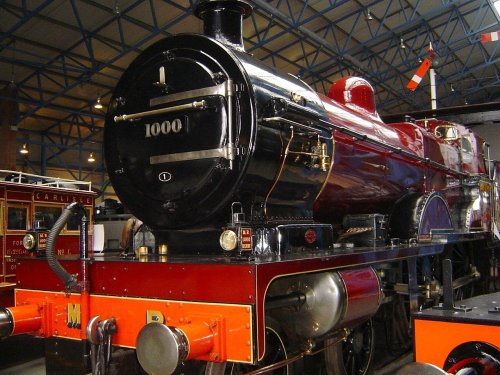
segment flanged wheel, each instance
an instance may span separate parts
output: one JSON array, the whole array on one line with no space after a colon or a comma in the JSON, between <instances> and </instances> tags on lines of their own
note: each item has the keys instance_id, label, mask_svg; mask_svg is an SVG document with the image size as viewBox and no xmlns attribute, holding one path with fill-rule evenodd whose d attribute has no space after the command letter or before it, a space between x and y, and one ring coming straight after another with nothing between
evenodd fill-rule
<instances>
[{"instance_id":1,"label":"flanged wheel","mask_svg":"<svg viewBox=\"0 0 500 375\"><path fill-rule=\"evenodd\" d=\"M330 346L325 349L325 366L327 375L365 375L370 373L374 350L374 331L371 319L354 328L348 336L346 341ZM330 344L327 339L326 345Z\"/></svg>"}]
</instances>

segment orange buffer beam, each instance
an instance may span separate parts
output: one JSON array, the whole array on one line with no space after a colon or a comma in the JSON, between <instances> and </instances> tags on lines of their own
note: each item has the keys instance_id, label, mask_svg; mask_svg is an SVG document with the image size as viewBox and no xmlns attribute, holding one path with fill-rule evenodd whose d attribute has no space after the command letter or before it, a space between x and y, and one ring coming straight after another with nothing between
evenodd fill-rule
<instances>
[{"instance_id":1,"label":"orange buffer beam","mask_svg":"<svg viewBox=\"0 0 500 375\"><path fill-rule=\"evenodd\" d=\"M417 362L430 363L442 368L449 354L462 343L477 341L490 344L500 348L500 326L476 324L457 322L449 322L420 319L414 319L415 339L415 359Z\"/></svg>"},{"instance_id":2,"label":"orange buffer beam","mask_svg":"<svg viewBox=\"0 0 500 375\"><path fill-rule=\"evenodd\" d=\"M229 361L248 363L254 363L253 305L193 302L140 298L121 297L90 294L88 298L88 310L90 318L98 316L100 320L112 318L116 320L117 330L112 339L113 346L136 348L138 337L142 329L151 323L163 325L170 331L173 327L179 334L172 339L179 341L179 346L186 345L186 359L197 359L216 362ZM86 328L82 319L84 308L80 294L74 293L70 295L60 292L16 289L16 303L21 304L44 304L44 309L42 329L45 337L55 336L73 339L86 338ZM182 345L182 340L188 342Z\"/></svg>"}]
</instances>

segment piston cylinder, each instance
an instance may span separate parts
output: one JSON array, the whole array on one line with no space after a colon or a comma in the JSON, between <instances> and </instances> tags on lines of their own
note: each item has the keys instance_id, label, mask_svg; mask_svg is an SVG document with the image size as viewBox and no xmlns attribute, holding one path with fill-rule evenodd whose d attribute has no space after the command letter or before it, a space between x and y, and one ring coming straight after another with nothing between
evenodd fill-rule
<instances>
[{"instance_id":1,"label":"piston cylinder","mask_svg":"<svg viewBox=\"0 0 500 375\"><path fill-rule=\"evenodd\" d=\"M360 269L336 272L323 272L312 274L296 275L276 280L270 285L266 299L266 309L272 308L271 314L275 314L280 321L303 338L314 338L319 337L333 330L348 327L352 327L373 316L380 305L381 297L380 281L376 272L372 267ZM294 305L286 306L285 301L291 301ZM299 301L295 296L301 296L299 304L292 301ZM287 309L286 315L279 309Z\"/></svg>"}]
</instances>

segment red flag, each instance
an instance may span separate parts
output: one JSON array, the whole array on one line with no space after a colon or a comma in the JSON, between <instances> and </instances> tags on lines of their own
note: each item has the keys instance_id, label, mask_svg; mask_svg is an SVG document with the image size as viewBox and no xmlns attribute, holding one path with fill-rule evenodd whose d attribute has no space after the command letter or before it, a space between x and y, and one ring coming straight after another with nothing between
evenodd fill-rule
<instances>
[{"instance_id":1,"label":"red flag","mask_svg":"<svg viewBox=\"0 0 500 375\"><path fill-rule=\"evenodd\" d=\"M496 32L494 32L481 34L481 41L482 43L486 43L500 40L500 31Z\"/></svg>"},{"instance_id":2,"label":"red flag","mask_svg":"<svg viewBox=\"0 0 500 375\"><path fill-rule=\"evenodd\" d=\"M415 90L431 66L433 61L429 60L431 59L425 58L410 81L407 85L407 88L411 90L411 91L415 91Z\"/></svg>"}]
</instances>

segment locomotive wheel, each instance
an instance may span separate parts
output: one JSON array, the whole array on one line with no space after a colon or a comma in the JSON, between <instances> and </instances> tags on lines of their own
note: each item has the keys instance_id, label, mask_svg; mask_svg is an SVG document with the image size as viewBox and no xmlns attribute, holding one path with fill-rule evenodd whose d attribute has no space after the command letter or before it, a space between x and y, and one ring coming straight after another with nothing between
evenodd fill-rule
<instances>
[{"instance_id":1,"label":"locomotive wheel","mask_svg":"<svg viewBox=\"0 0 500 375\"><path fill-rule=\"evenodd\" d=\"M205 371L205 375L236 375L245 374L287 359L288 355L285 343L284 336L279 329L276 324L273 323L266 327L266 348L263 359L256 365L252 365L230 362L217 363L213 362L208 364ZM286 365L275 369L271 371L267 371L266 374L277 375L287 375L292 373L289 370L290 365Z\"/></svg>"},{"instance_id":2,"label":"locomotive wheel","mask_svg":"<svg viewBox=\"0 0 500 375\"><path fill-rule=\"evenodd\" d=\"M371 373L371 367L375 345L374 331L371 319L353 329L345 341L325 348L325 369L327 375L365 375ZM327 346L330 344L328 339L325 344Z\"/></svg>"}]
</instances>

